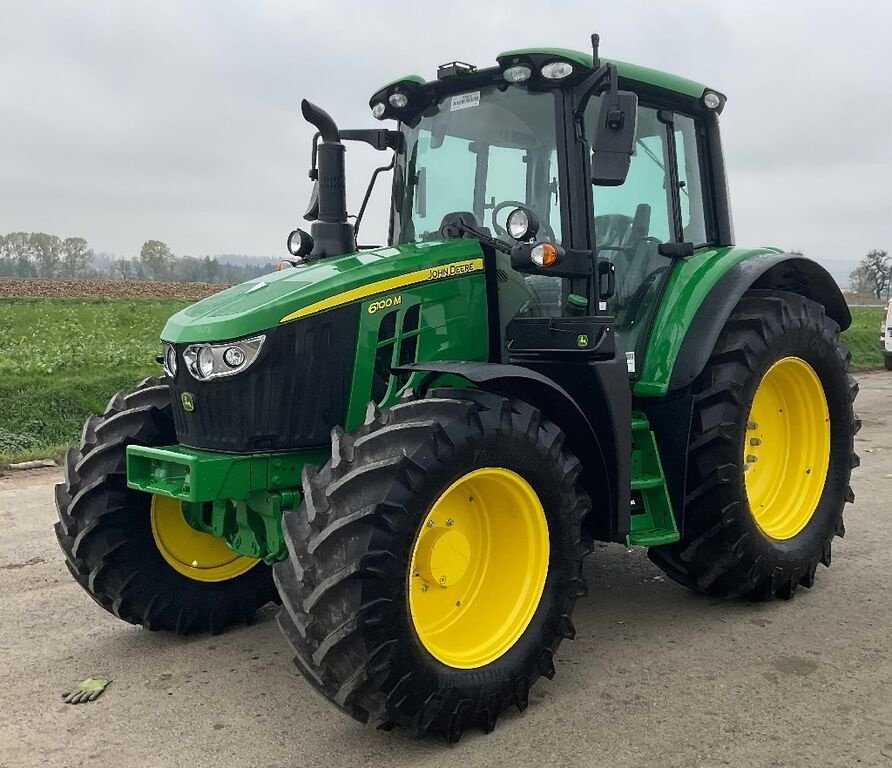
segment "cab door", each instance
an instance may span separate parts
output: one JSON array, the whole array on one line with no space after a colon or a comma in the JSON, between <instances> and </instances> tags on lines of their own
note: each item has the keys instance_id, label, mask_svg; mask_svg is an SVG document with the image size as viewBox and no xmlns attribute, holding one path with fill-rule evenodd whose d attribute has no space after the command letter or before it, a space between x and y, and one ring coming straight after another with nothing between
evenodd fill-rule
<instances>
[{"instance_id":1,"label":"cab door","mask_svg":"<svg viewBox=\"0 0 892 768\"><path fill-rule=\"evenodd\" d=\"M614 316L626 350L630 373L638 370L650 322L674 263L673 259L659 253L662 243L691 243L695 248L710 243L704 192L707 178L701 160L705 155L706 130L695 118L676 111L640 103L638 109L638 135L627 178L622 185L613 187L594 186L595 239L600 260L611 262L615 273L615 290L606 301L606 310ZM595 125L601 99L592 99L586 110L586 125Z\"/></svg>"}]
</instances>

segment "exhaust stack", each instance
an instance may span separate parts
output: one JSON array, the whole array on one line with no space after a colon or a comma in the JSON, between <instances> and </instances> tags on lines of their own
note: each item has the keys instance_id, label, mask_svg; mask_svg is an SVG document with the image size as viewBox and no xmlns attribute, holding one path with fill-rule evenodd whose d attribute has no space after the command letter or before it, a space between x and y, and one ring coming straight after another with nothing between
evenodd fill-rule
<instances>
[{"instance_id":1,"label":"exhaust stack","mask_svg":"<svg viewBox=\"0 0 892 768\"><path fill-rule=\"evenodd\" d=\"M354 226L347 221L346 197L345 149L341 142L338 128L329 114L307 100L303 100L301 106L303 117L319 131L322 140L317 149L317 175L315 197L316 216L311 226L311 233L314 243L310 258L316 259L346 254L355 251Z\"/></svg>"}]
</instances>

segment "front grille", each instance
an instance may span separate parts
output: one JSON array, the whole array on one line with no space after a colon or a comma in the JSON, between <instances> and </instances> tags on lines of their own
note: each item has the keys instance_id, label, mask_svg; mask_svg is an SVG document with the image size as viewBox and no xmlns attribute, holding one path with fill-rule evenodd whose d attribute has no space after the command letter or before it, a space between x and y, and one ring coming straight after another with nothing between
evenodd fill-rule
<instances>
[{"instance_id":1,"label":"front grille","mask_svg":"<svg viewBox=\"0 0 892 768\"><path fill-rule=\"evenodd\" d=\"M233 452L258 452L288 450L329 446L331 427L344 422L352 379L359 311L359 304L325 312L280 326L270 331L257 359L242 375L202 382L194 379L182 363L182 352L187 344L177 345L179 369L173 384L174 419L179 443L192 448ZM192 395L193 411L186 411L181 403L184 392Z\"/></svg>"}]
</instances>

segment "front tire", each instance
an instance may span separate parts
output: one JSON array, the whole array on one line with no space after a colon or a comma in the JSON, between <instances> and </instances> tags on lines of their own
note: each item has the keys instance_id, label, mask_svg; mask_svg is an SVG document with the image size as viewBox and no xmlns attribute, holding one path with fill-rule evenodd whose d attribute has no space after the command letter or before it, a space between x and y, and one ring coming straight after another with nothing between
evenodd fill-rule
<instances>
[{"instance_id":1,"label":"front tire","mask_svg":"<svg viewBox=\"0 0 892 768\"><path fill-rule=\"evenodd\" d=\"M571 616L577 595L582 591L581 561L591 548L582 534L582 521L591 504L579 485L580 462L563 448L563 434L527 403L475 390L437 390L424 398L407 400L379 414L373 407L364 425L351 433L333 432L332 460L317 473L305 471L303 505L282 517L290 557L273 568L283 605L278 621L296 653L296 665L320 693L354 718L383 726L398 725L457 741L468 726L491 732L501 711L510 706L526 708L529 689L540 676L553 677L553 656L563 638L574 636Z\"/></svg>"},{"instance_id":2,"label":"front tire","mask_svg":"<svg viewBox=\"0 0 892 768\"><path fill-rule=\"evenodd\" d=\"M779 291L751 290L743 297L727 321L704 370L693 385L694 409L688 451L688 475L683 537L678 543L650 549L649 557L672 578L685 586L715 596L744 596L752 599L791 598L798 586L812 587L819 562L830 567L832 538L844 535L843 507L855 498L849 485L851 469L859 464L854 451L854 435L860 426L852 407L859 385L847 374L850 354L839 342L839 326L825 315L822 306L802 296Z\"/></svg>"},{"instance_id":3,"label":"front tire","mask_svg":"<svg viewBox=\"0 0 892 768\"><path fill-rule=\"evenodd\" d=\"M144 380L134 392L115 394L102 417L92 416L85 424L80 447L70 449L66 458L66 482L56 485L56 502L59 519L54 528L69 570L76 580L99 605L122 620L154 630L169 630L181 634L204 632L218 633L231 624L251 623L258 608L277 599L269 565L236 556L223 541L189 528L176 501L129 489L126 483L126 446L132 444L159 446L176 443L168 383L159 377Z\"/></svg>"}]
</instances>

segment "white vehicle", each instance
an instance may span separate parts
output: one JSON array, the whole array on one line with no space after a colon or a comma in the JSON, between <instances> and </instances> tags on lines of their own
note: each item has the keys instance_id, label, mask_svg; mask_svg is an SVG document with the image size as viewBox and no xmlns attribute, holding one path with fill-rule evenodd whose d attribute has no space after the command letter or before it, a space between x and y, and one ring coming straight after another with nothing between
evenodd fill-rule
<instances>
[{"instance_id":1,"label":"white vehicle","mask_svg":"<svg viewBox=\"0 0 892 768\"><path fill-rule=\"evenodd\" d=\"M892 370L892 313L890 313L890 306L892 306L892 298L886 304L883 314L881 329L881 340L884 363L886 370Z\"/></svg>"}]
</instances>

